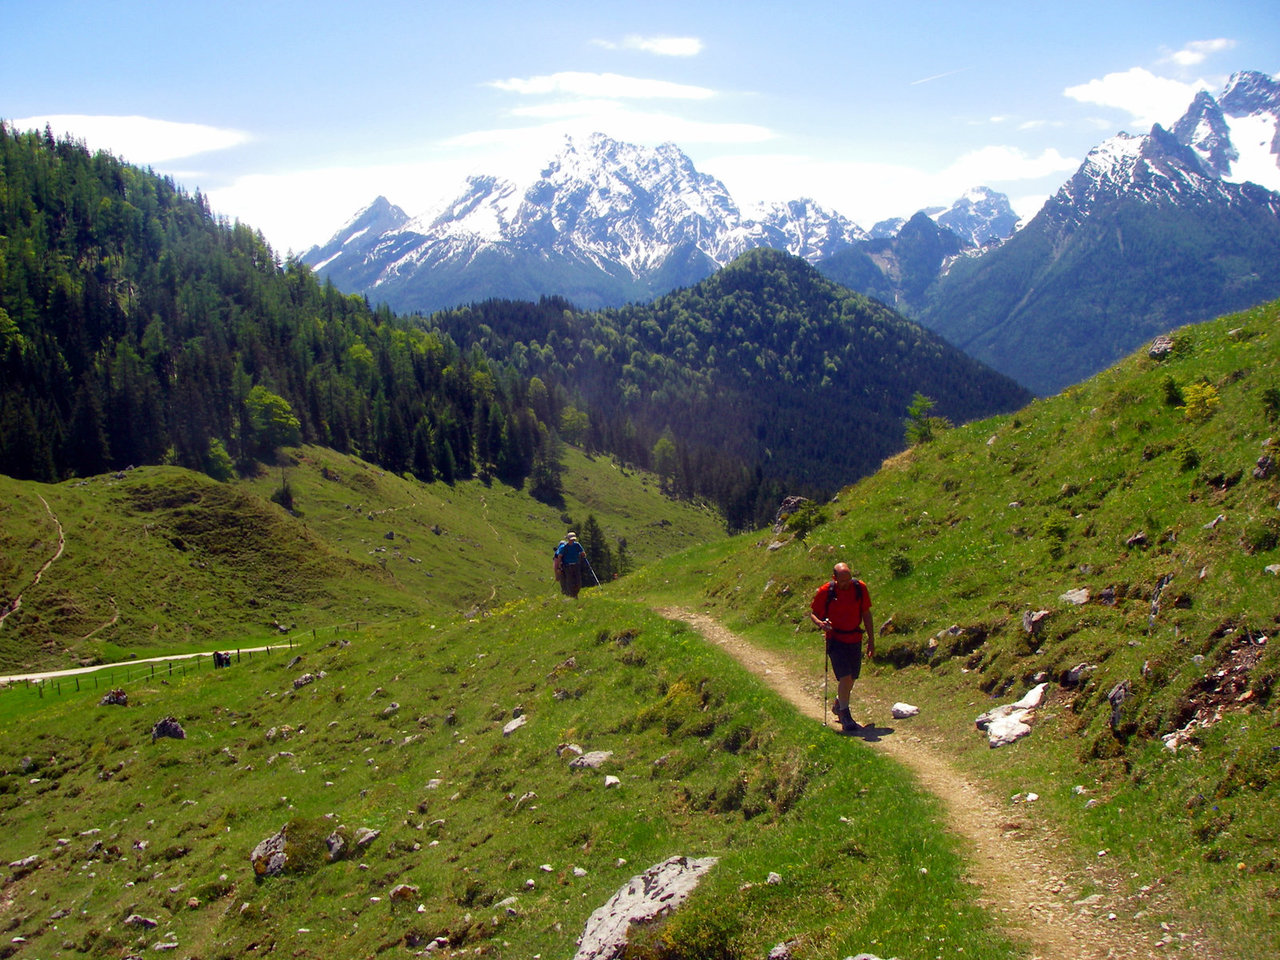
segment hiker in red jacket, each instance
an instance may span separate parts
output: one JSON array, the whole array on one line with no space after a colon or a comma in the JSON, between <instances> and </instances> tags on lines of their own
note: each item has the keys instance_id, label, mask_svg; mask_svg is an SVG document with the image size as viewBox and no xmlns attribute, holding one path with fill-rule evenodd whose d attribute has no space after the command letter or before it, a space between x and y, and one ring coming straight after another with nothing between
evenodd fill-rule
<instances>
[{"instance_id":1,"label":"hiker in red jacket","mask_svg":"<svg viewBox=\"0 0 1280 960\"><path fill-rule=\"evenodd\" d=\"M867 658L874 657L874 631L871 613L871 600L865 583L854 578L848 563L840 562L833 568L833 580L819 587L812 601L810 615L812 622L824 631L827 656L837 680L837 698L831 707L845 732L856 732L862 728L850 715L849 700L854 681L859 677L864 653Z\"/></svg>"}]
</instances>

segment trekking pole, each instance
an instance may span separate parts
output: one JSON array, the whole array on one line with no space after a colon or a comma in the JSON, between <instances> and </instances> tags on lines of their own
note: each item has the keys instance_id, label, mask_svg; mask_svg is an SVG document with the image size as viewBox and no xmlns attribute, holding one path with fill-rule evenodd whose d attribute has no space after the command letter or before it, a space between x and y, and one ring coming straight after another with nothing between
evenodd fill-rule
<instances>
[{"instance_id":1,"label":"trekking pole","mask_svg":"<svg viewBox=\"0 0 1280 960\"><path fill-rule=\"evenodd\" d=\"M586 564L588 569L592 574L594 580L597 587L601 585L599 580L584 552L583 559Z\"/></svg>"},{"instance_id":2,"label":"trekking pole","mask_svg":"<svg viewBox=\"0 0 1280 960\"><path fill-rule=\"evenodd\" d=\"M825 728L827 724L826 715L827 706L826 701L828 694L828 676L829 656L826 650L825 637L823 645L824 653L822 670L824 683L823 688L823 698L820 710L820 722Z\"/></svg>"}]
</instances>

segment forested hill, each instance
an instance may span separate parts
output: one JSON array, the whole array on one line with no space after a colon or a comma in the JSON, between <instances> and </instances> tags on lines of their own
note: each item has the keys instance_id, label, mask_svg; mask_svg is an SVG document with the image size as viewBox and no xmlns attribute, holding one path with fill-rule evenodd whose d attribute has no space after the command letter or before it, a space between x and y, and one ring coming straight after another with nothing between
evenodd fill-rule
<instances>
[{"instance_id":1,"label":"forested hill","mask_svg":"<svg viewBox=\"0 0 1280 960\"><path fill-rule=\"evenodd\" d=\"M0 471L13 477L50 481L133 465L172 463L226 476L237 462L269 457L276 446L304 441L326 445L429 480L491 473L517 484L533 474L535 483L554 488L550 433L531 410L525 382L496 377L485 357L461 353L453 344L319 282L300 263L279 261L257 231L213 217L203 196L188 196L171 181L52 135L19 134L0 126Z\"/></svg>"},{"instance_id":2,"label":"forested hill","mask_svg":"<svg viewBox=\"0 0 1280 960\"><path fill-rule=\"evenodd\" d=\"M281 262L257 231L214 216L202 195L189 196L172 181L47 133L14 133L0 124L0 474L47 482L135 465L173 463L224 477L295 442L317 443L426 480L493 476L553 503L559 499L558 437L659 471L674 494L707 498L722 507L732 529L769 520L783 493L825 493L873 470L903 443L904 416L916 390L935 399L937 415L964 420L1014 408L1029 399L1024 391L886 308L823 279L803 261L769 250L755 250L701 284L644 306L587 314L556 298L537 303L495 302L412 321L339 292L296 261Z\"/></svg>"},{"instance_id":3,"label":"forested hill","mask_svg":"<svg viewBox=\"0 0 1280 960\"><path fill-rule=\"evenodd\" d=\"M764 248L750 251L698 285L666 295L652 303L590 313L576 311L563 301L548 298L537 305L491 302L434 315L432 320L462 345L473 341L491 355L503 355L524 375L563 383L582 398L597 443L650 464L680 489L694 485L703 465L720 457L756 466L766 483L756 488L765 496L790 482L831 489L874 471L884 458L904 446L904 419L916 391L935 400L934 414L959 422L1020 408L1031 396L1010 379L978 363L885 306L827 280L802 259ZM750 477L718 496L738 518L750 512ZM680 456L662 457L664 434L686 444Z\"/></svg>"}]
</instances>

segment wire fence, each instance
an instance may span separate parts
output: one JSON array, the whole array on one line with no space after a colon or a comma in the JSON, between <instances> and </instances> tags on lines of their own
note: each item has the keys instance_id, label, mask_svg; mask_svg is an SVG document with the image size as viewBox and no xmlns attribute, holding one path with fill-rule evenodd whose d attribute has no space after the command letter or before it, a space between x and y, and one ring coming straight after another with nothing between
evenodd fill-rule
<instances>
[{"instance_id":1,"label":"wire fence","mask_svg":"<svg viewBox=\"0 0 1280 960\"><path fill-rule=\"evenodd\" d=\"M157 679L183 678L212 670L224 669L247 660L251 661L254 655L269 656L285 651L293 651L302 641L291 634L278 644L205 653L178 655L135 663L127 662L89 667L73 674L0 682L0 695L29 696L36 700L86 691L105 691L124 690L130 683L151 682ZM361 621L310 630L311 640L318 640L321 632L360 632Z\"/></svg>"}]
</instances>

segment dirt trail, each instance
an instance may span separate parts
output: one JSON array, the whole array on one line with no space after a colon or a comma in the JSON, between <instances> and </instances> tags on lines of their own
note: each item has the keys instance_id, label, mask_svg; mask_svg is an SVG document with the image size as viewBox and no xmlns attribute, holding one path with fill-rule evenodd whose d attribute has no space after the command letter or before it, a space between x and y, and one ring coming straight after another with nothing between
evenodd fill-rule
<instances>
[{"instance_id":1,"label":"dirt trail","mask_svg":"<svg viewBox=\"0 0 1280 960\"><path fill-rule=\"evenodd\" d=\"M881 732L866 739L870 748L882 751L914 772L921 786L943 800L948 828L964 841L971 879L983 892L979 903L1000 915L1012 936L1027 944L1027 960L1143 960L1173 956L1213 960L1219 955L1199 937L1165 930L1144 913L1158 911L1159 889L1128 897L1119 892L1113 864L1100 857L1098 864L1082 867L1056 862L1054 852L1063 840L1027 806L1013 808L952 766L943 755L906 729L906 720L891 730L880 725L890 714L890 704L868 694L869 683L862 682L854 694L859 704L870 708ZM822 694L816 664L807 677L788 660L757 647L703 613L668 607L658 613L690 624L709 641L719 645L801 711L817 720ZM823 723L835 726L823 707ZM1085 897L1085 889L1103 891Z\"/></svg>"},{"instance_id":2,"label":"dirt trail","mask_svg":"<svg viewBox=\"0 0 1280 960\"><path fill-rule=\"evenodd\" d=\"M56 560L60 558L65 548L65 537L62 525L43 496L37 495L57 529L57 550L38 570L29 584L20 591L4 609L0 610L0 624L10 615L21 608L22 593L34 587L39 584L43 575Z\"/></svg>"}]
</instances>

